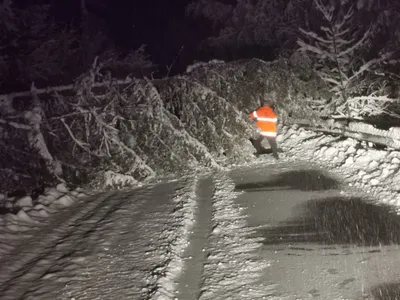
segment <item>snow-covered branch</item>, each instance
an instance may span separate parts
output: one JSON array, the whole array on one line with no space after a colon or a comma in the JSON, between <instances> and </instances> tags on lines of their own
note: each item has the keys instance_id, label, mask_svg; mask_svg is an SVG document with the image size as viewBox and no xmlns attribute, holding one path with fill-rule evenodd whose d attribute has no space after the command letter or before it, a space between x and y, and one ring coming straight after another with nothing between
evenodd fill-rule
<instances>
[{"instance_id":1,"label":"snow-covered branch","mask_svg":"<svg viewBox=\"0 0 400 300\"><path fill-rule=\"evenodd\" d=\"M11 126L17 129L30 130L32 129L32 127L28 125L19 123L13 121L9 121L2 119L0 119L0 124L3 124Z\"/></svg>"},{"instance_id":2,"label":"snow-covered branch","mask_svg":"<svg viewBox=\"0 0 400 300\"><path fill-rule=\"evenodd\" d=\"M378 84L371 83L366 86L365 82L367 74L371 74L380 66L389 61L393 53L381 53L379 57L373 57L365 61L359 58L366 53L368 46L368 42L371 37L371 27L364 30L354 26L354 11L351 5L343 14L336 12L343 10L345 6L338 10L334 5L325 5L319 0L314 0L314 4L325 20L325 24L320 27L322 33L318 34L316 32L299 28L304 38L298 40L299 51L309 54L313 62L314 69L319 76L324 81L330 86L330 90L333 94L332 102L337 110L335 113L355 117L371 114L384 111L381 105L389 101L383 101L384 97L378 98L382 95L376 95L376 91L369 90ZM374 93L374 97L370 96L363 97L362 95L370 95ZM373 80L370 76L368 80Z\"/></svg>"},{"instance_id":3,"label":"snow-covered branch","mask_svg":"<svg viewBox=\"0 0 400 300\"><path fill-rule=\"evenodd\" d=\"M58 93L56 92L74 91L75 85L71 84L69 85L65 85L48 87L44 88L36 89L35 91L36 95ZM26 91L16 92L8 94L4 94L0 95L0 103L3 103L11 101L15 98L31 97L32 93L30 89ZM116 85L126 85L134 82L134 79L130 78L125 78L127 79L117 80L98 82L94 82L92 85L92 89L95 88L106 87L111 84Z\"/></svg>"},{"instance_id":4,"label":"snow-covered branch","mask_svg":"<svg viewBox=\"0 0 400 300\"><path fill-rule=\"evenodd\" d=\"M306 23L307 13L307 7L306 0L283 1L274 1L257 0L253 1L243 0L239 0L233 5L229 4L225 1L202 0L193 2L187 6L187 12L192 16L198 17L200 16L210 21L213 26L213 35L202 43L202 46L216 49L223 52L226 48L230 53L238 51L234 49L250 48L259 46L269 48L277 46L282 49L273 49L280 51L291 49L296 44L297 30L298 25Z\"/></svg>"},{"instance_id":5,"label":"snow-covered branch","mask_svg":"<svg viewBox=\"0 0 400 300\"><path fill-rule=\"evenodd\" d=\"M60 120L68 132L70 136L76 145L83 149L85 151L89 153L91 153L91 152L88 146L90 145L86 143L77 139L74 135L72 131L68 125L66 123L64 119L65 118L61 118Z\"/></svg>"},{"instance_id":6,"label":"snow-covered branch","mask_svg":"<svg viewBox=\"0 0 400 300\"><path fill-rule=\"evenodd\" d=\"M379 115L383 113L394 116L400 119L400 115L396 115L391 113L386 109L388 104L395 103L398 99L393 99L386 96L378 96L370 95L368 96L364 96L352 97L348 99L348 103L351 110L351 114L357 116L361 115L365 115L370 116Z\"/></svg>"},{"instance_id":7,"label":"snow-covered branch","mask_svg":"<svg viewBox=\"0 0 400 300\"><path fill-rule=\"evenodd\" d=\"M42 125L44 114L41 101L36 93L36 89L33 83L31 89L31 93L33 100L32 102L33 104L32 110L25 112L24 116L31 129L28 133L28 137L30 144L37 152L46 162L49 172L57 177L62 176L62 170L61 166L58 161L55 160L49 150L42 131Z\"/></svg>"},{"instance_id":8,"label":"snow-covered branch","mask_svg":"<svg viewBox=\"0 0 400 300\"><path fill-rule=\"evenodd\" d=\"M371 71L371 68L374 66L382 63L390 58L392 54L390 53L384 53L386 54L382 54L381 57L369 60L362 65L358 67L358 69L354 71L354 73L349 78L347 83L350 83L355 79L361 75L365 72Z\"/></svg>"}]
</instances>

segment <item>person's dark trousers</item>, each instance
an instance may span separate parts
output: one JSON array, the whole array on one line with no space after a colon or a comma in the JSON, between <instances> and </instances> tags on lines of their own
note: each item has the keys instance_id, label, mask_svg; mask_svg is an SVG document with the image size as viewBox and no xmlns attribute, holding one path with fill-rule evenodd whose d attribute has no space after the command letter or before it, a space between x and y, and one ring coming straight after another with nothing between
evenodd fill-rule
<instances>
[{"instance_id":1,"label":"person's dark trousers","mask_svg":"<svg viewBox=\"0 0 400 300\"><path fill-rule=\"evenodd\" d=\"M268 141L270 145L272 152L273 156L277 159L279 159L278 150L276 139L276 137L267 137L260 135L259 135L257 139L255 141L254 145L256 149L257 153L262 153L262 147L261 143L265 137Z\"/></svg>"},{"instance_id":2,"label":"person's dark trousers","mask_svg":"<svg viewBox=\"0 0 400 300\"><path fill-rule=\"evenodd\" d=\"M266 137L269 143L273 153L273 156L277 159L279 159L278 150L276 139L276 137Z\"/></svg>"},{"instance_id":3,"label":"person's dark trousers","mask_svg":"<svg viewBox=\"0 0 400 300\"><path fill-rule=\"evenodd\" d=\"M264 138L262 135L258 135L256 139L253 139L253 146L255 147L256 151L257 154L261 154L263 149L263 148L261 144Z\"/></svg>"}]
</instances>

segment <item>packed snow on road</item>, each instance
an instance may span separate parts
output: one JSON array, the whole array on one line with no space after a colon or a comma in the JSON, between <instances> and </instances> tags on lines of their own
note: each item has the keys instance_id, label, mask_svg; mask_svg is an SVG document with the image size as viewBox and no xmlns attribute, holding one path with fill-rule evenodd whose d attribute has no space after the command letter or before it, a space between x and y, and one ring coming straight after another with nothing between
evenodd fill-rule
<instances>
[{"instance_id":1,"label":"packed snow on road","mask_svg":"<svg viewBox=\"0 0 400 300\"><path fill-rule=\"evenodd\" d=\"M399 181L400 153L393 150L378 150L351 139L344 140L300 129L284 127L278 139L279 145L283 150L282 159L278 162L268 155L255 158L251 164L213 171L205 170L194 175L126 190L97 193L80 189L71 190L62 184L48 189L35 202L30 197L3 199L5 213L0 217L0 299L7 299L176 299L393 299L400 276L397 270L400 221L396 211L400 203L397 188Z\"/></svg>"}]
</instances>

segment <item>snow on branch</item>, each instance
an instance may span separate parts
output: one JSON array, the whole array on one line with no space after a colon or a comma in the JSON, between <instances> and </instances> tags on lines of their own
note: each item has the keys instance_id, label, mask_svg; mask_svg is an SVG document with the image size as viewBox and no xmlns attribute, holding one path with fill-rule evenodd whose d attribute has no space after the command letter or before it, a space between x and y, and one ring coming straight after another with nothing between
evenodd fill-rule
<instances>
[{"instance_id":1,"label":"snow on branch","mask_svg":"<svg viewBox=\"0 0 400 300\"><path fill-rule=\"evenodd\" d=\"M203 17L209 20L215 25L226 20L228 16L232 14L233 9L232 5L225 4L221 2L213 0L202 0L198 1L194 1L188 4L186 8L186 15L196 17L196 18Z\"/></svg>"},{"instance_id":2,"label":"snow on branch","mask_svg":"<svg viewBox=\"0 0 400 300\"><path fill-rule=\"evenodd\" d=\"M77 145L85 151L90 153L91 152L89 148L88 147L89 144L81 141L76 138L73 133L69 126L66 123L64 119L65 118L62 118L60 119L62 123L68 132L70 136L75 143Z\"/></svg>"},{"instance_id":3,"label":"snow on branch","mask_svg":"<svg viewBox=\"0 0 400 300\"><path fill-rule=\"evenodd\" d=\"M301 24L305 24L307 17L307 0L283 1L274 1L256 0L252 1L244 0L239 0L228 4L227 1L209 0L196 0L189 4L186 9L188 16L201 17L211 23L213 31L210 37L203 41L202 47L210 47L223 53L226 51L237 53L238 49L257 47L266 47L268 51L272 48L283 55L289 55L286 50L291 49L295 45L297 34L297 27Z\"/></svg>"},{"instance_id":4,"label":"snow on branch","mask_svg":"<svg viewBox=\"0 0 400 300\"><path fill-rule=\"evenodd\" d=\"M391 115L396 118L400 118L400 115L393 113L387 109L388 105L397 101L398 100L390 98L387 96L378 96L370 95L368 96L364 96L352 97L348 99L349 106L351 110L350 114L353 116L366 115L371 116L384 114Z\"/></svg>"},{"instance_id":5,"label":"snow on branch","mask_svg":"<svg viewBox=\"0 0 400 300\"><path fill-rule=\"evenodd\" d=\"M376 86L380 86L377 81L382 79L369 74L376 74L379 68L390 60L392 53L379 53L379 57L372 57L367 60L362 59L363 56L368 57L368 42L371 37L371 27L364 29L356 24L353 7L343 4L339 10L333 5L324 5L321 0L314 0L314 5L321 14L325 24L321 25L319 33L301 28L299 30L304 37L298 40L298 51L308 54L313 61L314 69L321 79L327 83L333 95L332 99L327 99L325 104L335 107L337 113L348 118L376 114L383 111L386 104L392 101L382 94L377 95L380 90L376 90ZM344 14L339 12L344 9ZM371 83L366 84L367 80Z\"/></svg>"},{"instance_id":6,"label":"snow on branch","mask_svg":"<svg viewBox=\"0 0 400 300\"><path fill-rule=\"evenodd\" d=\"M11 126L17 129L30 130L32 129L31 126L24 124L19 123L11 121L3 120L5 119L0 119L0 124L3 124Z\"/></svg>"},{"instance_id":7,"label":"snow on branch","mask_svg":"<svg viewBox=\"0 0 400 300\"><path fill-rule=\"evenodd\" d=\"M333 6L325 6L322 2L321 0L314 0L314 3L316 7L322 14L326 21L328 21L328 23L331 23L333 20L335 7Z\"/></svg>"},{"instance_id":8,"label":"snow on branch","mask_svg":"<svg viewBox=\"0 0 400 300\"><path fill-rule=\"evenodd\" d=\"M73 91L76 85L71 84L69 85L65 85L48 87L44 88L36 89L35 91L36 95L58 93L68 91ZM0 108L3 108L1 104L11 102L16 98L29 97L32 95L31 89L26 91L16 92L8 94L4 94L0 95ZM128 78L121 80L111 80L111 84L116 85L126 85L134 82L134 79L130 78ZM92 89L95 88L105 87L110 86L110 81L104 81L102 82L94 82L91 86Z\"/></svg>"},{"instance_id":9,"label":"snow on branch","mask_svg":"<svg viewBox=\"0 0 400 300\"><path fill-rule=\"evenodd\" d=\"M62 176L62 170L61 166L57 160L55 160L49 150L42 131L42 124L44 113L40 99L36 93L36 88L32 82L31 91L33 102L32 100L33 105L32 110L25 112L24 116L31 129L28 134L28 137L30 144L39 154L46 162L49 172L57 177Z\"/></svg>"}]
</instances>

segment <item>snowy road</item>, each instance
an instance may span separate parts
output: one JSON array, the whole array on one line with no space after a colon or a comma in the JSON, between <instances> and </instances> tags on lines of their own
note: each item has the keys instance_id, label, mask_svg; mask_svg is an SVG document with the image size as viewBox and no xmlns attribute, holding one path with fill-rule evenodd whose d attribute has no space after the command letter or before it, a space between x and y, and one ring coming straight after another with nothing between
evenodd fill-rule
<instances>
[{"instance_id":1,"label":"snowy road","mask_svg":"<svg viewBox=\"0 0 400 300\"><path fill-rule=\"evenodd\" d=\"M341 192L340 179L334 178L321 170L302 165L295 166L282 163L255 168L238 169L229 173L217 173L165 183L123 192L111 192L88 198L50 217L42 228L30 231L31 237L0 259L0 299L115 299L180 299L184 300L233 299L395 299L400 296L400 251L398 245L400 241L400 218L388 209L363 200L356 195L345 197Z\"/></svg>"},{"instance_id":2,"label":"snowy road","mask_svg":"<svg viewBox=\"0 0 400 300\"><path fill-rule=\"evenodd\" d=\"M46 227L38 232L34 238L24 243L0 262L0 299L113 299L116 295L122 299L147 299L156 285L157 273L162 271L166 259L165 255L170 249L170 242L178 232L175 224L180 216L175 214L178 204L174 201L182 188L191 185L187 182L175 182L135 190L131 192L110 193L90 198L56 215Z\"/></svg>"},{"instance_id":3,"label":"snowy road","mask_svg":"<svg viewBox=\"0 0 400 300\"><path fill-rule=\"evenodd\" d=\"M276 165L267 170L240 170L233 173L237 189L246 191L236 201L247 209L249 225L258 229L252 236L263 237L260 255L271 264L266 268L261 280L271 288L270 297L276 299L400 299L400 251L399 247L400 237L400 217L386 207L374 205L374 198L367 202L355 195L345 198L340 191L340 182L318 169L312 170L308 167L286 168Z\"/></svg>"}]
</instances>

